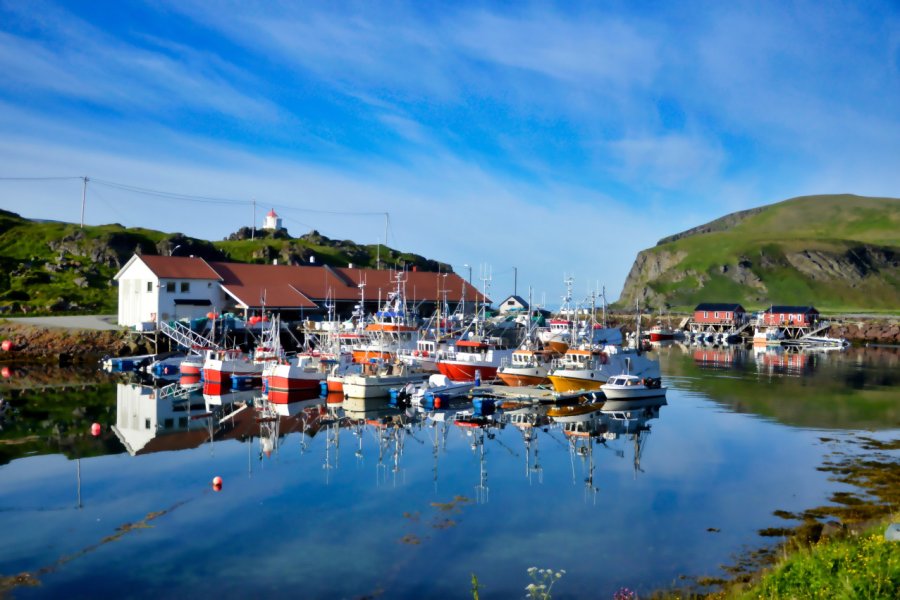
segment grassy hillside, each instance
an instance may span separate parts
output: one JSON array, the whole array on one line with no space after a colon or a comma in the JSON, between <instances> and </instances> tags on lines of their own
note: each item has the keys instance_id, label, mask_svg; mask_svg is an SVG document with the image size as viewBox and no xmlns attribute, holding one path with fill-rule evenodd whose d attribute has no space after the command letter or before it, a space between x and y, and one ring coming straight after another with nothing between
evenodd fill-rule
<instances>
[{"instance_id":1,"label":"grassy hillside","mask_svg":"<svg viewBox=\"0 0 900 600\"><path fill-rule=\"evenodd\" d=\"M362 246L348 240L331 240L315 232L293 239L284 234L271 235L258 230L250 240L250 230L233 235L229 240L212 242L191 238L179 233L167 233L140 228L126 228L117 224L81 227L71 223L31 221L11 212L0 210L0 314L91 313L114 313L117 308L117 291L113 277L134 253L167 255L177 248L177 255L194 255L210 260L258 263L309 264L311 256L317 265L346 266L351 263L361 267L374 267L379 256L383 267L413 265L422 270L449 270L448 266L412 253L403 253L384 246Z\"/></svg>"},{"instance_id":2,"label":"grassy hillside","mask_svg":"<svg viewBox=\"0 0 900 600\"><path fill-rule=\"evenodd\" d=\"M686 235L642 252L630 274L620 301L625 305L637 299L655 306L664 305L677 309L690 310L699 302L741 302L747 309L760 308L773 304L812 304L820 309L835 311L895 311L900 309L900 199L872 198L847 195L801 197L775 204L742 218L725 230Z\"/></svg>"}]
</instances>

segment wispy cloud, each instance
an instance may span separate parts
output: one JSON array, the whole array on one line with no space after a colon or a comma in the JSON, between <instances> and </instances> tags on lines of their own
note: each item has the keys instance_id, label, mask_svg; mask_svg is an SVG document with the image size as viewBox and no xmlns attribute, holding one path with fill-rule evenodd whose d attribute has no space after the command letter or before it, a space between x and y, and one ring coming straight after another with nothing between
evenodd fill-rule
<instances>
[{"instance_id":1,"label":"wispy cloud","mask_svg":"<svg viewBox=\"0 0 900 600\"><path fill-rule=\"evenodd\" d=\"M518 266L522 282L532 270L551 294L564 269L619 289L635 253L663 236L736 210L804 193L846 191L896 196L900 177L895 165L900 152L900 11L892 4L793 3L658 6L533 3L503 6L465 2L437 7L429 3L335 3L205 2L182 0L165 4L125 4L142 16L135 20L83 6L65 9L55 4L0 4L0 159L5 174L83 174L194 194L235 196L307 208L327 206L353 212L391 211L391 238L400 247L456 263ZM384 227L365 218L331 218L298 211L288 215L299 228L314 225L328 235L375 242ZM178 208L194 235L223 236L251 214L224 207L215 220L189 205ZM170 222L138 201L98 189L93 211L104 201L135 222L171 230ZM8 196L2 187L0 200L6 208L65 213L71 206L23 188ZM450 235L435 236L436 222ZM547 247L566 251L548 256Z\"/></svg>"}]
</instances>

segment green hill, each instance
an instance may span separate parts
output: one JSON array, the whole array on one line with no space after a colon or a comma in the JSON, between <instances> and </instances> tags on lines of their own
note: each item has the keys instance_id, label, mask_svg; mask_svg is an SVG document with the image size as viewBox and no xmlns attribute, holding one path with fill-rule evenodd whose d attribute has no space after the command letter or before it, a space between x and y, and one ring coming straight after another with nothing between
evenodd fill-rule
<instances>
[{"instance_id":1,"label":"green hill","mask_svg":"<svg viewBox=\"0 0 900 600\"><path fill-rule=\"evenodd\" d=\"M636 300L647 306L689 310L701 302L739 302L749 309L763 308L771 304L813 305L822 310L837 312L863 311L876 312L895 312L900 310L900 199L848 195L826 195L799 197L756 209L731 214L707 224L661 240L657 246L640 252L629 274L619 301L620 306L633 306Z\"/></svg>"},{"instance_id":2,"label":"green hill","mask_svg":"<svg viewBox=\"0 0 900 600\"><path fill-rule=\"evenodd\" d=\"M332 240L314 231L298 238L292 238L283 231L274 233L246 228L231 235L227 240L211 242L177 234L139 228L128 228L115 224L80 228L78 224L29 220L11 212L0 210L0 314L11 315L53 313L114 313L117 309L117 291L113 277L134 253L168 255L174 251L178 256L192 255L211 260L258 263L307 264L311 262L333 266L375 267L379 259L384 267L414 266L423 271L450 271L450 266L410 253L399 252L382 245L360 245L348 240Z\"/></svg>"}]
</instances>

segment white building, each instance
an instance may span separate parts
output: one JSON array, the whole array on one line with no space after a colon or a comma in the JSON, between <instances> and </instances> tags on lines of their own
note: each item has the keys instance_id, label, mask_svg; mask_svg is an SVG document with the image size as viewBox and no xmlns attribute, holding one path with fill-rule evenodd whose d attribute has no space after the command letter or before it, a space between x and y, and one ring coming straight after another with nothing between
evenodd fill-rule
<instances>
[{"instance_id":1,"label":"white building","mask_svg":"<svg viewBox=\"0 0 900 600\"><path fill-rule=\"evenodd\" d=\"M498 312L501 314L515 313L527 311L529 307L528 302L516 295L511 295L498 306Z\"/></svg>"},{"instance_id":2,"label":"white building","mask_svg":"<svg viewBox=\"0 0 900 600\"><path fill-rule=\"evenodd\" d=\"M208 312L221 310L226 301L220 283L222 279L202 258L141 255L134 255L114 277L118 282L118 325L141 328L143 324L153 324L149 329L155 329L156 322L207 316Z\"/></svg>"},{"instance_id":3,"label":"white building","mask_svg":"<svg viewBox=\"0 0 900 600\"><path fill-rule=\"evenodd\" d=\"M278 231L282 229L282 219L275 212L272 208L266 216L263 229L275 231Z\"/></svg>"}]
</instances>

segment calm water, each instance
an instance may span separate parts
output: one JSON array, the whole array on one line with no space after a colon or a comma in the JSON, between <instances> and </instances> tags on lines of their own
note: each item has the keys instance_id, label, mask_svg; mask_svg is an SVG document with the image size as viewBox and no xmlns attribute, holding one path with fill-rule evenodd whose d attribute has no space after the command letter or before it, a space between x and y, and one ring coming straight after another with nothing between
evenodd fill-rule
<instances>
[{"instance_id":1,"label":"calm water","mask_svg":"<svg viewBox=\"0 0 900 600\"><path fill-rule=\"evenodd\" d=\"M771 354L674 346L660 350L668 403L634 411L629 421L614 413L599 416L597 437L567 437L558 425L473 429L402 415L371 403L296 402L279 418L235 405L255 395L161 398L159 389L106 381L95 373L14 369L2 392L13 408L7 412L0 435L0 577L30 572L40 585L15 587L13 597L184 597L211 593L221 597L470 598L470 574L477 574L484 598L524 597L528 566L567 570L554 589L554 598L604 598L623 586L642 592L679 582L679 576L721 575L719 568L743 550L766 544L758 529L785 525L772 510L799 510L824 503L837 485L816 469L838 440L863 430L882 440L900 435L900 352L889 349L856 349L836 354ZM92 420L104 424L99 439L88 434ZM224 489L214 493L209 482L217 475L224 479Z\"/></svg>"}]
</instances>

